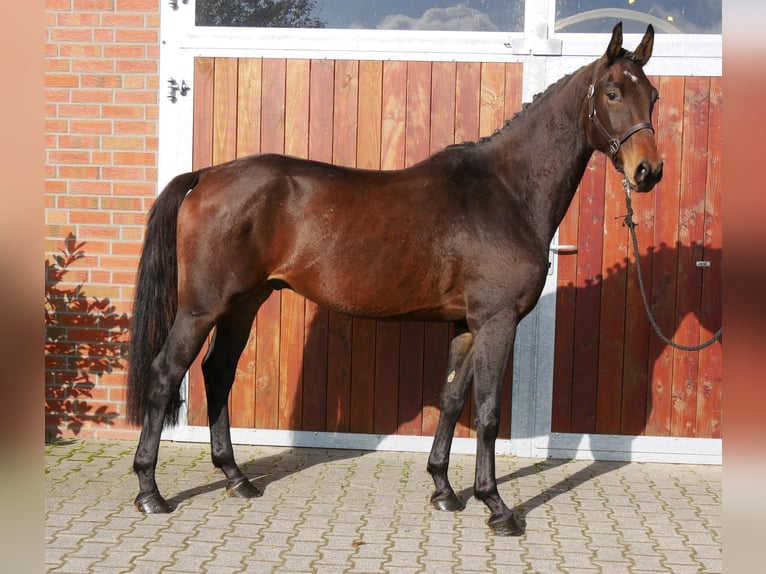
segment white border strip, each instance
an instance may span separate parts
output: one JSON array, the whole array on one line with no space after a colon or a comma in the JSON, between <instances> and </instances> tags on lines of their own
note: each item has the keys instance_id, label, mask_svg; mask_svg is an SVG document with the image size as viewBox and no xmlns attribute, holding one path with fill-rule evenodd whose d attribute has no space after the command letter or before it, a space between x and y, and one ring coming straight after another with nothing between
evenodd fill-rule
<instances>
[{"instance_id":1,"label":"white border strip","mask_svg":"<svg viewBox=\"0 0 766 574\"><path fill-rule=\"evenodd\" d=\"M722 465L722 440L672 437L655 437L585 434L553 433L548 437L536 437L530 458L551 458L573 460L600 460L718 465ZM233 444L377 451L429 452L434 439L430 436L383 435L373 434L300 431L234 428L231 432ZM210 438L208 426L180 426L163 431L162 440L181 442L209 442ZM525 441L510 439L498 439L495 450L497 454L525 457L530 457ZM455 437L453 441L451 452L457 454L475 454L477 439Z\"/></svg>"}]
</instances>

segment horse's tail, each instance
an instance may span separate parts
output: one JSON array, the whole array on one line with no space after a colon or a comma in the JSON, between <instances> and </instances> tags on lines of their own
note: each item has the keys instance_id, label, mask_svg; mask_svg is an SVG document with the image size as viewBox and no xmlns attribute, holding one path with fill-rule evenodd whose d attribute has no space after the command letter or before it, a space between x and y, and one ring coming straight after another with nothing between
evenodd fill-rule
<instances>
[{"instance_id":1,"label":"horse's tail","mask_svg":"<svg viewBox=\"0 0 766 574\"><path fill-rule=\"evenodd\" d=\"M166 340L176 315L178 302L176 233L178 212L186 195L199 181L200 171L177 175L166 187L156 200L149 214L142 255L140 259L130 335L128 365L127 392L127 419L135 425L142 425L148 401L151 365ZM178 423L178 413L182 402L179 395L171 399L166 412L166 423L173 424Z\"/></svg>"}]
</instances>

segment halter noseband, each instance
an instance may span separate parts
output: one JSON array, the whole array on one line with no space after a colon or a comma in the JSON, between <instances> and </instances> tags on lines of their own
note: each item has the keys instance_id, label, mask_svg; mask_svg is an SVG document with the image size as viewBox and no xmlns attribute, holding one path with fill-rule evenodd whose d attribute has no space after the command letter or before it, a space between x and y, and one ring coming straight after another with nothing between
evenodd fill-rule
<instances>
[{"instance_id":1,"label":"halter noseband","mask_svg":"<svg viewBox=\"0 0 766 574\"><path fill-rule=\"evenodd\" d=\"M598 118L596 113L595 102L595 78L594 82L589 85L588 93L587 97L589 105L589 109L588 118L601 132L609 142L609 148L612 160L615 160L618 152L622 144L634 134L639 131L647 129L654 133L652 124L648 122L644 122L636 124L624 132L621 136L616 138L610 135Z\"/></svg>"}]
</instances>

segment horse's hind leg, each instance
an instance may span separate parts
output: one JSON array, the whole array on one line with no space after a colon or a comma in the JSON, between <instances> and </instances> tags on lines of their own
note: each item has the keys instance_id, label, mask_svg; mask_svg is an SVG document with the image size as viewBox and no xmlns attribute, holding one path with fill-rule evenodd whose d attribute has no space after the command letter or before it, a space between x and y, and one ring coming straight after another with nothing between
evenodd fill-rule
<instances>
[{"instance_id":1,"label":"horse's hind leg","mask_svg":"<svg viewBox=\"0 0 766 574\"><path fill-rule=\"evenodd\" d=\"M150 391L147 398L147 405L133 467L139 482L139 493L135 500L136 507L141 511L147 513L166 513L172 511L169 505L161 496L155 480L155 475L160 439L167 409L172 397L177 395L183 377L199 351L212 326L211 320L208 316L195 317L189 313L179 312L160 352L153 362L150 375Z\"/></svg>"},{"instance_id":2,"label":"horse's hind leg","mask_svg":"<svg viewBox=\"0 0 766 574\"><path fill-rule=\"evenodd\" d=\"M213 464L222 470L227 479L226 491L229 495L244 498L260 497L261 492L247 479L236 464L231 441L228 405L228 397L234 381L238 360L247 342L254 317L260 305L271 291L256 294L217 322L212 344L202 364L206 392L211 440L211 452Z\"/></svg>"},{"instance_id":3,"label":"horse's hind leg","mask_svg":"<svg viewBox=\"0 0 766 574\"><path fill-rule=\"evenodd\" d=\"M473 368L472 364L473 348L472 335L466 331L454 337L450 345L446 381L441 394L440 415L434 440L428 461L427 469L434 481L435 489L430 501L438 510L457 511L464 509L464 504L456 495L448 479L448 473L450 449L456 424L464 407L473 376Z\"/></svg>"}]
</instances>

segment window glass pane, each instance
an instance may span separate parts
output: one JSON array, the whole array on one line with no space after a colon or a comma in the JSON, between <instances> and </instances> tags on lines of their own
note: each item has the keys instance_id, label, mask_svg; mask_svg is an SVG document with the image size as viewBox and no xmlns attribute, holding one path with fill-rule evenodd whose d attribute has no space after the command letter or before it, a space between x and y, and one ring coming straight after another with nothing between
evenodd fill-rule
<instances>
[{"instance_id":1,"label":"window glass pane","mask_svg":"<svg viewBox=\"0 0 766 574\"><path fill-rule=\"evenodd\" d=\"M624 33L644 33L647 23L652 23L658 33L722 34L722 0L556 0L556 32L594 32L609 33L617 21L623 21Z\"/></svg>"},{"instance_id":2,"label":"window glass pane","mask_svg":"<svg viewBox=\"0 0 766 574\"><path fill-rule=\"evenodd\" d=\"M524 0L271 0L196 0L196 26L286 27L293 28L338 28L459 31L523 31Z\"/></svg>"}]
</instances>

